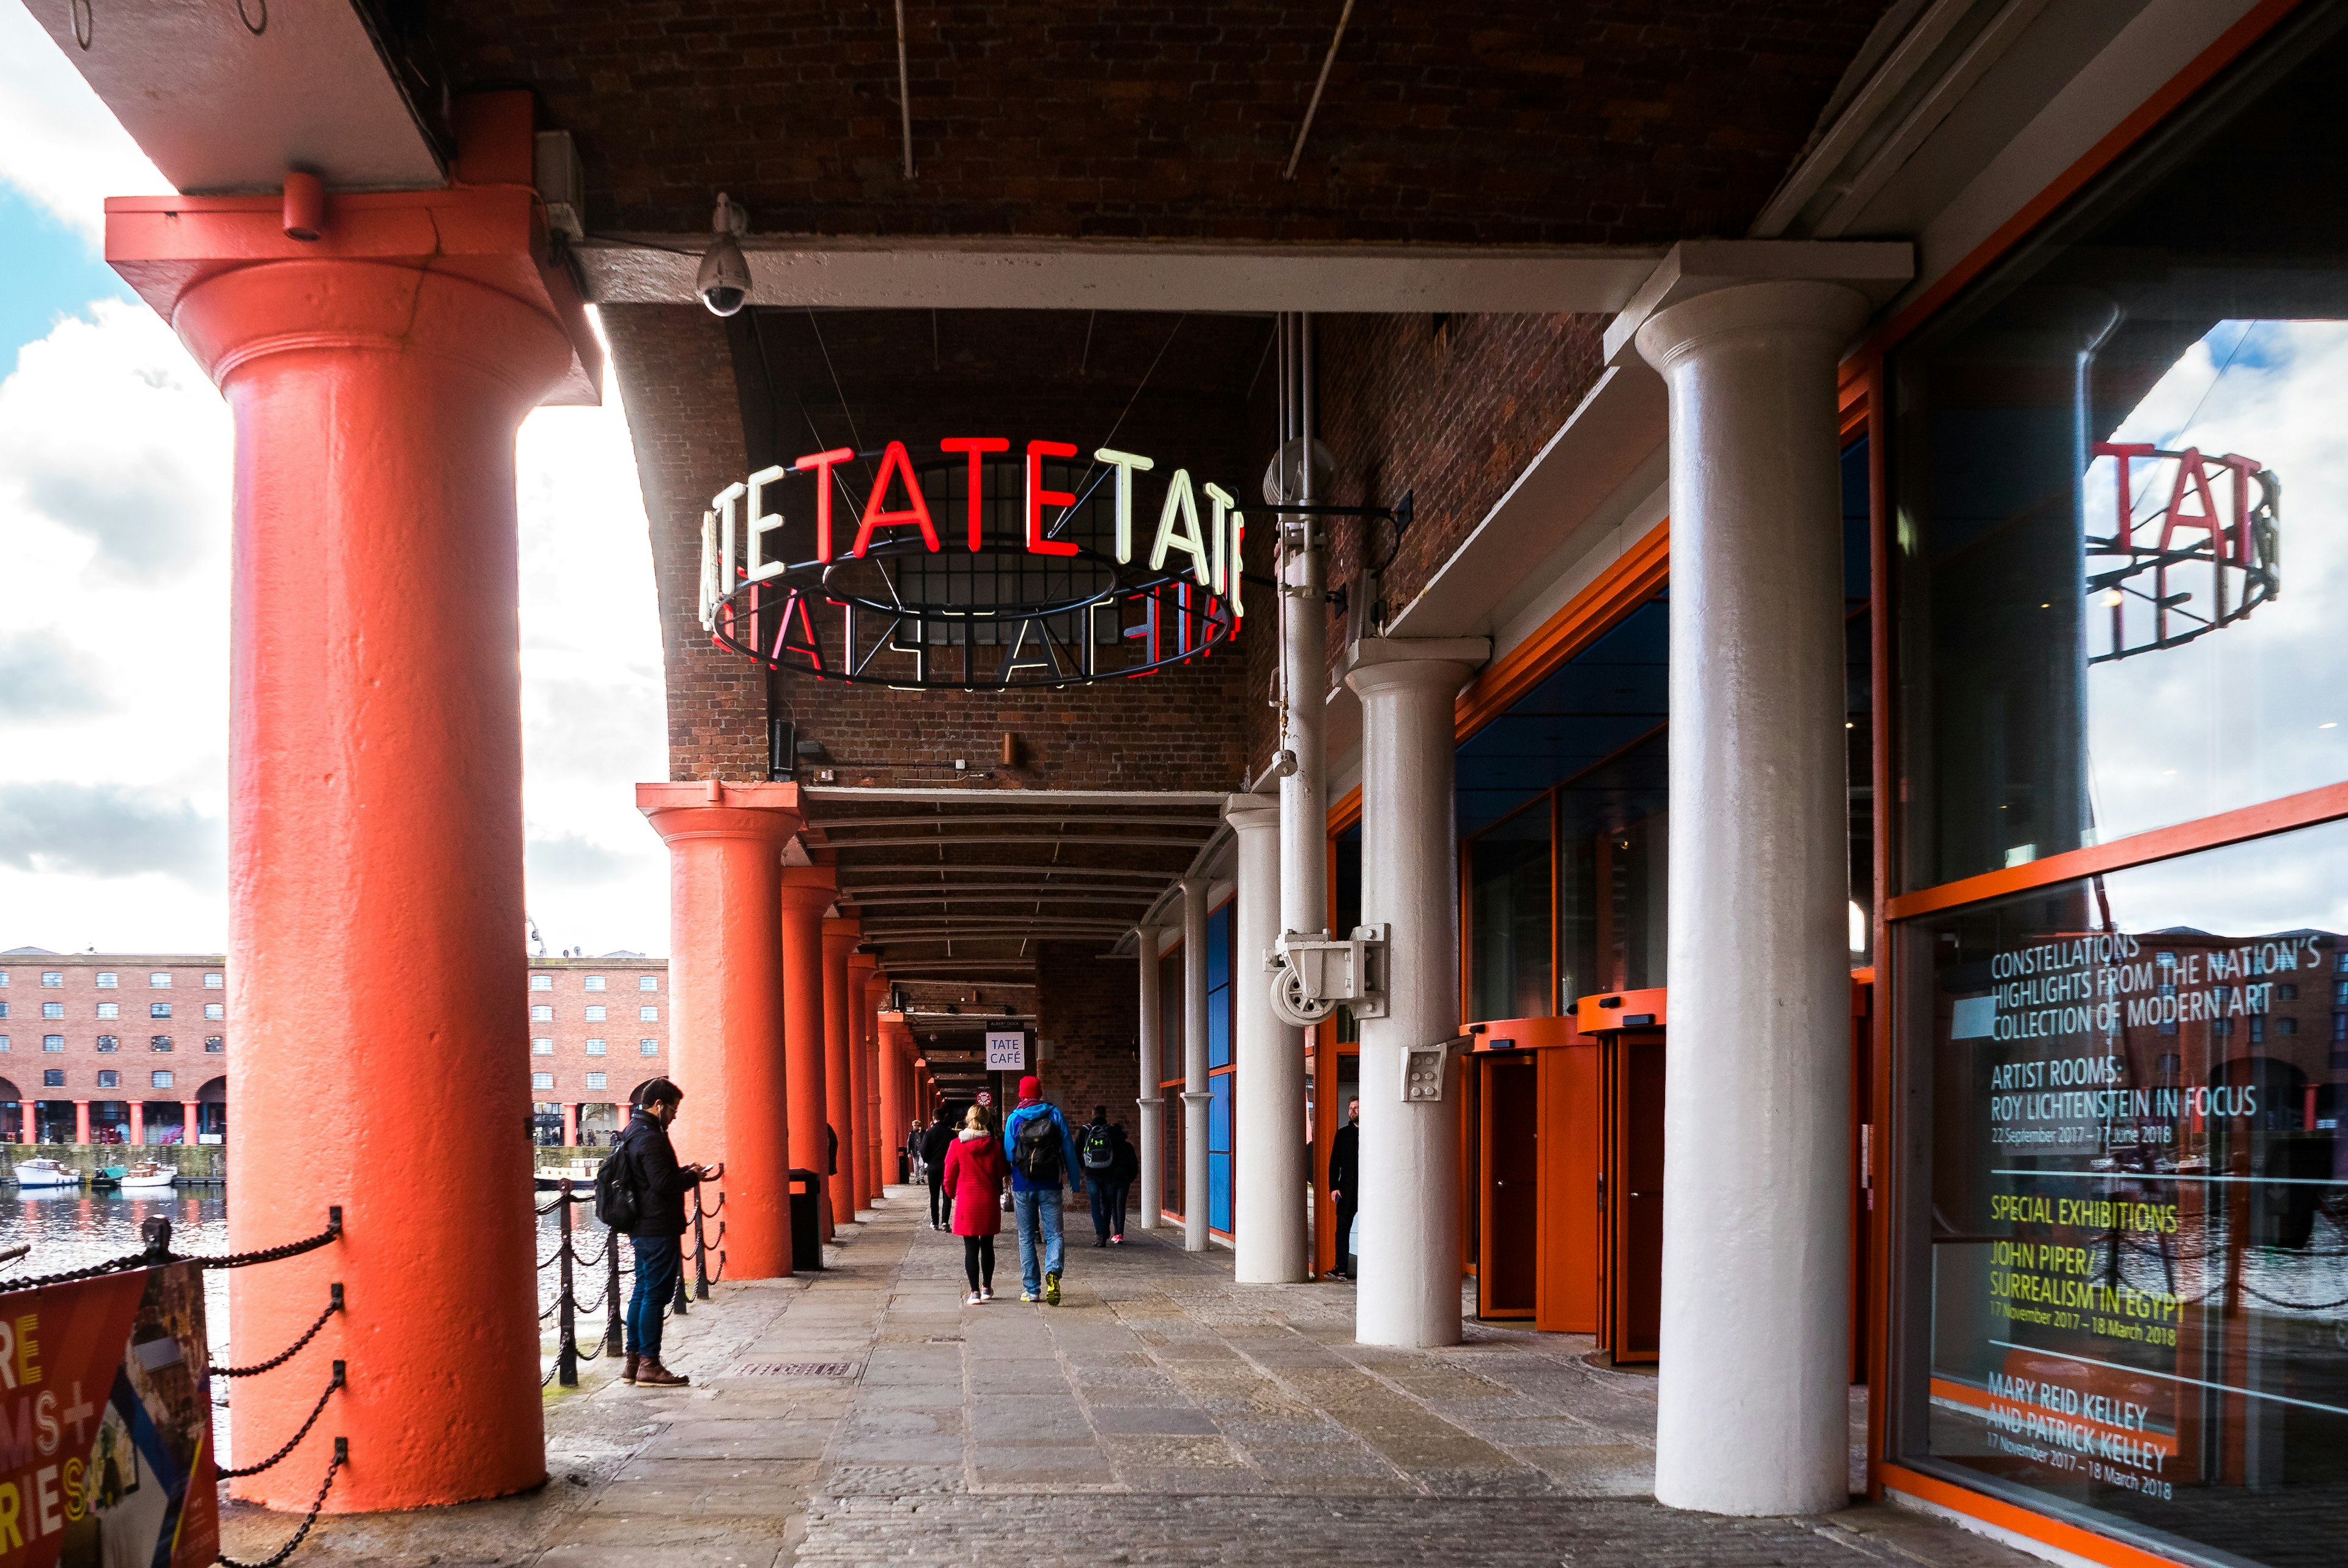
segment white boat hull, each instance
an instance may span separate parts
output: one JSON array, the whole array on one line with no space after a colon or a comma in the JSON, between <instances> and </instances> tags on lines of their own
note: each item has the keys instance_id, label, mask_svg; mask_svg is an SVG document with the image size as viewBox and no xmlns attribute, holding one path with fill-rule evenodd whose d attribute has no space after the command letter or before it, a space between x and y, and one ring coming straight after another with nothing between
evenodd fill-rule
<instances>
[{"instance_id":1,"label":"white boat hull","mask_svg":"<svg viewBox=\"0 0 2348 1568\"><path fill-rule=\"evenodd\" d=\"M14 1175L19 1188L45 1188L77 1186L82 1183L81 1173L69 1169L44 1169L20 1165L15 1168Z\"/></svg>"},{"instance_id":2,"label":"white boat hull","mask_svg":"<svg viewBox=\"0 0 2348 1568\"><path fill-rule=\"evenodd\" d=\"M121 1190L129 1191L170 1189L176 1180L176 1172L167 1172L159 1175L127 1175L119 1181Z\"/></svg>"}]
</instances>

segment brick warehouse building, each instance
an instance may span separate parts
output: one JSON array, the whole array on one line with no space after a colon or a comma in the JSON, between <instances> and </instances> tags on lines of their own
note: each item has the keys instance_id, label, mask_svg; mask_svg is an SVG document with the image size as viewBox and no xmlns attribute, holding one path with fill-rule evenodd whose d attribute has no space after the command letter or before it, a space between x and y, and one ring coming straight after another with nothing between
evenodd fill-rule
<instances>
[{"instance_id":1,"label":"brick warehouse building","mask_svg":"<svg viewBox=\"0 0 2348 1568\"><path fill-rule=\"evenodd\" d=\"M1655 1499L1729 1515L1822 1512L1846 1498L1854 1448L1869 1489L2068 1563L2219 1564L2321 1561L2348 1439L2338 1088L2347 1060L2347 772L2333 702L2333 428L2347 7L2320 0L1840 0L1362 13L1336 8L567 6L324 7L301 49L187 35L190 97L41 19L182 193L113 202L108 256L217 377L238 414L241 548L237 743L271 759L237 794L239 1158L291 1148L318 1012L276 979L323 865L354 932L416 932L427 1000L522 994L524 971L487 938L519 918L510 437L536 403L623 397L648 507L670 708L670 767L637 801L672 852L674 1058L687 1156L725 1161L731 1278L793 1270L784 1190L829 1126L849 1129L830 1223L885 1201L886 1150L932 1100L981 1089L993 1031L1066 1102L1129 1108L1144 1153L1139 1223L1230 1248L1235 1293L1357 1266L1354 1339L1405 1350L1457 1345L1470 1317L1590 1337L1607 1361L1656 1367ZM355 1383L404 1390L352 1414L353 1448L391 1453L332 1506L409 1507L532 1486L544 1473L523 1290L484 1296L483 1261L525 1251L527 1215L480 1207L462 1243L317 1164L296 1195L399 1243L401 1275L353 1286L370 1310L467 1313L482 1376L445 1389L352 1318ZM518 1073L400 1132L408 1163L491 1171L530 1093ZM350 1040L345 1069L414 1053L453 1074L518 1054L498 1008L470 1023ZM1359 1190L1333 1193L1324 1157L1358 1097ZM304 1409L262 1392L238 1412L263 1440L294 1433ZM369 569L313 581L317 495L333 542ZM374 750L351 772L328 737L362 705ZM250 1293L236 1305L267 1337L302 1324ZM352 638L351 665L304 660L323 626Z\"/></svg>"},{"instance_id":2,"label":"brick warehouse building","mask_svg":"<svg viewBox=\"0 0 2348 1568\"><path fill-rule=\"evenodd\" d=\"M231 1033L224 959L221 956L57 954L24 947L0 952L0 1139L15 1143L220 1143L226 1132ZM529 968L530 1053L535 1137L542 1143L608 1143L633 1085L666 1071L666 962L631 952L593 958L531 958ZM406 1091L394 1082L369 1091L396 1096Z\"/></svg>"}]
</instances>

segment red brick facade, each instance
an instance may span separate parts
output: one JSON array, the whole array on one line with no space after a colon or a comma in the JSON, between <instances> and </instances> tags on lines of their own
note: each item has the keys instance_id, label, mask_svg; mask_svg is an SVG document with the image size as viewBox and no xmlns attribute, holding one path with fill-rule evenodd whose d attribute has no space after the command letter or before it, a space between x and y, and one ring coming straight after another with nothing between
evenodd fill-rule
<instances>
[{"instance_id":1,"label":"red brick facade","mask_svg":"<svg viewBox=\"0 0 2348 1568\"><path fill-rule=\"evenodd\" d=\"M1094 945L1044 944L1036 954L1038 1038L1053 1049L1043 1072L1045 1094L1069 1112L1072 1123L1088 1120L1096 1105L1107 1105L1111 1122L1121 1122L1138 1140L1138 979L1133 962L1105 960Z\"/></svg>"},{"instance_id":2,"label":"red brick facade","mask_svg":"<svg viewBox=\"0 0 2348 1568\"><path fill-rule=\"evenodd\" d=\"M614 957L531 960L530 974L531 1100L541 1109L542 1142L550 1130L542 1122L550 1106L592 1105L599 1110L587 1119L591 1133L617 1123L617 1111L636 1083L667 1072L671 1003L666 959ZM559 1120L551 1127L553 1142L561 1139ZM607 1118L600 1109L607 1105L615 1108Z\"/></svg>"},{"instance_id":3,"label":"red brick facade","mask_svg":"<svg viewBox=\"0 0 2348 1568\"><path fill-rule=\"evenodd\" d=\"M183 1103L224 1102L230 1028L222 958L211 955L60 955L17 953L0 956L0 1133L19 1142L73 1140L76 1102L89 1103L93 1138L127 1142L133 1103L139 1103L149 1141L179 1143L183 1137Z\"/></svg>"}]
</instances>

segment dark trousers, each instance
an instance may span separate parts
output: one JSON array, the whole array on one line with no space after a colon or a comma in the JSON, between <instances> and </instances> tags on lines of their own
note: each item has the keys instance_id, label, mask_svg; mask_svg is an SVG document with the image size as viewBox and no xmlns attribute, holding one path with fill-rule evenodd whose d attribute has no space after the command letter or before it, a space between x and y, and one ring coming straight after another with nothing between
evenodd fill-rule
<instances>
[{"instance_id":1,"label":"dark trousers","mask_svg":"<svg viewBox=\"0 0 2348 1568\"><path fill-rule=\"evenodd\" d=\"M1110 1199L1111 1215L1110 1235L1120 1238L1126 1224L1131 1183L1117 1183L1113 1188Z\"/></svg>"},{"instance_id":2,"label":"dark trousers","mask_svg":"<svg viewBox=\"0 0 2348 1568\"><path fill-rule=\"evenodd\" d=\"M1351 1240L1357 1204L1349 1198L1340 1198L1334 1206L1336 1216L1335 1251L1337 1261L1337 1270L1351 1278L1355 1273L1355 1258L1351 1250Z\"/></svg>"},{"instance_id":3,"label":"dark trousers","mask_svg":"<svg viewBox=\"0 0 2348 1568\"><path fill-rule=\"evenodd\" d=\"M1112 1196L1105 1182L1088 1181L1086 1184L1089 1199L1091 1217L1097 1235L1097 1242L1105 1244L1113 1231L1114 1212Z\"/></svg>"},{"instance_id":4,"label":"dark trousers","mask_svg":"<svg viewBox=\"0 0 2348 1568\"><path fill-rule=\"evenodd\" d=\"M993 1235L963 1236L965 1271L971 1289L991 1288L994 1262L994 1238Z\"/></svg>"},{"instance_id":5,"label":"dark trousers","mask_svg":"<svg viewBox=\"0 0 2348 1568\"><path fill-rule=\"evenodd\" d=\"M635 1259L633 1290L624 1321L626 1353L659 1359L664 1316L681 1275L681 1240L680 1236L631 1236Z\"/></svg>"},{"instance_id":6,"label":"dark trousers","mask_svg":"<svg viewBox=\"0 0 2348 1568\"><path fill-rule=\"evenodd\" d=\"M951 1205L945 1202L942 1192L942 1168L930 1171L928 1181L931 1223L935 1226L945 1225L951 1221Z\"/></svg>"}]
</instances>

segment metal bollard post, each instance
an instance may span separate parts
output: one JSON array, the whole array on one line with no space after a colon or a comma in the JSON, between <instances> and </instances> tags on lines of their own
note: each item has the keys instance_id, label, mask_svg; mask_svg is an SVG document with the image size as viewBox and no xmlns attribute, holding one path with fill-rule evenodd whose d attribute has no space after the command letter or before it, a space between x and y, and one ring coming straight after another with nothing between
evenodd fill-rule
<instances>
[{"instance_id":1,"label":"metal bollard post","mask_svg":"<svg viewBox=\"0 0 2348 1568\"><path fill-rule=\"evenodd\" d=\"M693 1195L694 1206L691 1220L694 1241L692 1255L694 1279L693 1294L695 1300L706 1300L708 1296L705 1260L706 1247L699 1194L697 1191Z\"/></svg>"},{"instance_id":2,"label":"metal bollard post","mask_svg":"<svg viewBox=\"0 0 2348 1568\"><path fill-rule=\"evenodd\" d=\"M563 1387L576 1387L578 1382L574 1309L572 1197L570 1178L561 1179L559 1189L558 1312L557 1383Z\"/></svg>"},{"instance_id":3,"label":"metal bollard post","mask_svg":"<svg viewBox=\"0 0 2348 1568\"><path fill-rule=\"evenodd\" d=\"M607 1326L602 1354L608 1358L619 1358L623 1353L623 1307L620 1288L621 1276L618 1245L621 1236L617 1231L607 1231L606 1245L607 1280L606 1284Z\"/></svg>"}]
</instances>

